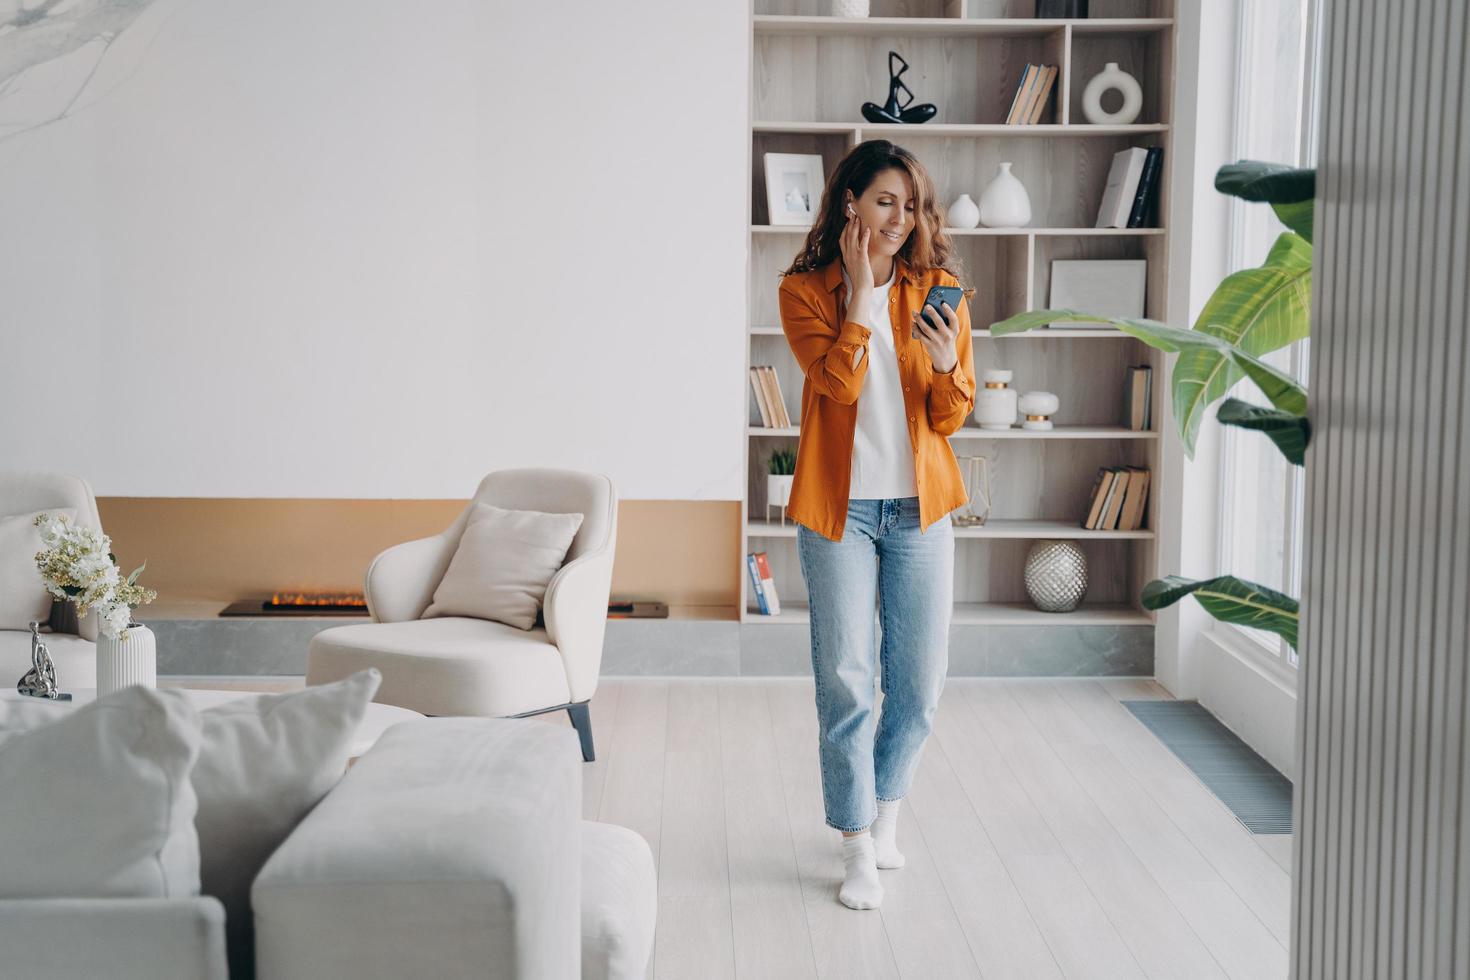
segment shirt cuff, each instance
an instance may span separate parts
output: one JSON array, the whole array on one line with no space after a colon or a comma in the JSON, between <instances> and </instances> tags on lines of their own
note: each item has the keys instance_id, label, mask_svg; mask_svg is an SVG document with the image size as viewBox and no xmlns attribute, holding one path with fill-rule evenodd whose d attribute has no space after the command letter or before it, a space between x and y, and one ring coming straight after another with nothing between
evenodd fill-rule
<instances>
[{"instance_id":1,"label":"shirt cuff","mask_svg":"<svg viewBox=\"0 0 1470 980\"><path fill-rule=\"evenodd\" d=\"M852 320L847 320L843 325L839 334L838 343L861 345L867 343L871 334L871 330L859 322Z\"/></svg>"}]
</instances>

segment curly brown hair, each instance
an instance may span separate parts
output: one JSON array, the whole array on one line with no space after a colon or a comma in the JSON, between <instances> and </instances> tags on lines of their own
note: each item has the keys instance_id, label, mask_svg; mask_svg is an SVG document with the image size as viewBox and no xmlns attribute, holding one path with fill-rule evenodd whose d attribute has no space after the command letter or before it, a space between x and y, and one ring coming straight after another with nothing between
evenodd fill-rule
<instances>
[{"instance_id":1,"label":"curly brown hair","mask_svg":"<svg viewBox=\"0 0 1470 980\"><path fill-rule=\"evenodd\" d=\"M781 276L816 270L841 257L840 238L847 220L842 207L845 192L850 190L855 198L861 197L880 172L895 168L904 171L913 183L915 198L915 227L898 253L916 272L938 268L948 272L964 285L950 238L946 233L933 181L927 170L913 153L887 140L866 140L849 151L837 165L824 188L817 218L792 264Z\"/></svg>"}]
</instances>

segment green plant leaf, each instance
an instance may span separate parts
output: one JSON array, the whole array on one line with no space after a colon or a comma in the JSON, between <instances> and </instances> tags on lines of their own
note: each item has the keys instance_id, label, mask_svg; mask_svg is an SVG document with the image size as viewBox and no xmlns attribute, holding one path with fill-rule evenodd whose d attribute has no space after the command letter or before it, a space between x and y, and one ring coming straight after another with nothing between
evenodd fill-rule
<instances>
[{"instance_id":1,"label":"green plant leaf","mask_svg":"<svg viewBox=\"0 0 1470 980\"><path fill-rule=\"evenodd\" d=\"M1273 211L1285 225L1304 239L1310 245L1313 241L1314 201L1310 199L1305 201L1272 204Z\"/></svg>"},{"instance_id":2,"label":"green plant leaf","mask_svg":"<svg viewBox=\"0 0 1470 980\"><path fill-rule=\"evenodd\" d=\"M1173 371L1172 386L1175 414L1186 453L1192 459L1199 418L1193 417L1193 429L1189 428L1192 412L1201 411L1220 395L1204 400L1208 388L1219 373L1217 365L1223 362L1237 381L1244 374L1254 381L1275 407L1296 414L1306 414L1306 391L1291 376L1212 333L1175 327L1153 320L1103 316L1074 310L1037 310L1016 315L991 325L993 335L1000 336L1024 331L1051 323L1103 321L1159 350L1182 354Z\"/></svg>"},{"instance_id":3,"label":"green plant leaf","mask_svg":"<svg viewBox=\"0 0 1470 980\"><path fill-rule=\"evenodd\" d=\"M1304 454L1310 438L1310 422L1304 415L1259 406L1234 398L1228 398L1221 406L1217 413L1217 420L1223 424L1264 432L1277 446L1289 462L1299 466L1304 466Z\"/></svg>"},{"instance_id":4,"label":"green plant leaf","mask_svg":"<svg viewBox=\"0 0 1470 980\"><path fill-rule=\"evenodd\" d=\"M1286 165L1259 161L1243 160L1224 165L1216 173L1215 188L1222 193L1249 201L1276 204L1286 204L1312 200L1315 195L1315 169L1290 167Z\"/></svg>"},{"instance_id":5,"label":"green plant leaf","mask_svg":"<svg viewBox=\"0 0 1470 980\"><path fill-rule=\"evenodd\" d=\"M1279 349L1309 334L1310 287L1312 247L1292 231L1281 233L1262 267L1240 270L1221 282L1202 311L1194 329L1221 338L1237 349L1257 357ZM1186 451L1191 457L1204 410L1222 396L1245 374L1257 375L1218 351L1205 349L1183 353L1175 367L1173 390ZM1181 391L1181 380L1188 381L1188 387Z\"/></svg>"},{"instance_id":6,"label":"green plant leaf","mask_svg":"<svg viewBox=\"0 0 1470 980\"><path fill-rule=\"evenodd\" d=\"M141 574L146 568L146 561L132 572L130 576L126 579L126 584L133 585Z\"/></svg>"},{"instance_id":7,"label":"green plant leaf","mask_svg":"<svg viewBox=\"0 0 1470 980\"><path fill-rule=\"evenodd\" d=\"M1207 612L1221 621L1269 631L1283 637L1292 648L1296 649L1299 618L1299 603L1289 596L1233 576L1226 575L1206 580L1192 580L1177 576L1170 576L1149 582L1142 592L1141 601L1145 609L1156 610L1173 604L1188 595L1193 594Z\"/></svg>"}]
</instances>

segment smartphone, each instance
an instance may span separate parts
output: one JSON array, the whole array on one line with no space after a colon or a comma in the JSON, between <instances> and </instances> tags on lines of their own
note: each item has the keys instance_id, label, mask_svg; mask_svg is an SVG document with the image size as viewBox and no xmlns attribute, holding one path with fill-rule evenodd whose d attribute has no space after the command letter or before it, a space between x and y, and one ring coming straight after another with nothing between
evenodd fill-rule
<instances>
[{"instance_id":1,"label":"smartphone","mask_svg":"<svg viewBox=\"0 0 1470 980\"><path fill-rule=\"evenodd\" d=\"M939 322L944 323L945 319L941 304L947 303L954 310L958 312L963 292L960 287L943 286L932 286L929 291L924 302L925 307L933 307L938 315ZM917 324L911 330L911 337L917 340L920 336ZM921 307L921 316L925 316Z\"/></svg>"}]
</instances>

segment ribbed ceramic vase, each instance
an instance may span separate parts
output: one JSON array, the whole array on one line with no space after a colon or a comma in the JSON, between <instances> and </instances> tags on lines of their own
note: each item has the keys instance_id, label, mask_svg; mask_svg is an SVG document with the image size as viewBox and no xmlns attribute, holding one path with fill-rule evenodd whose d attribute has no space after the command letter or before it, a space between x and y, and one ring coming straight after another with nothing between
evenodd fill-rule
<instances>
[{"instance_id":1,"label":"ribbed ceramic vase","mask_svg":"<svg viewBox=\"0 0 1470 980\"><path fill-rule=\"evenodd\" d=\"M1032 214L1029 196L1021 182L1011 173L1011 162L1001 162L996 176L984 190L979 201L979 222L986 227L1022 227L1030 223Z\"/></svg>"},{"instance_id":2,"label":"ribbed ceramic vase","mask_svg":"<svg viewBox=\"0 0 1470 980\"><path fill-rule=\"evenodd\" d=\"M156 635L145 625L132 625L123 631L121 636L113 638L100 633L96 642L97 692L98 697L135 684L156 688Z\"/></svg>"}]
</instances>

